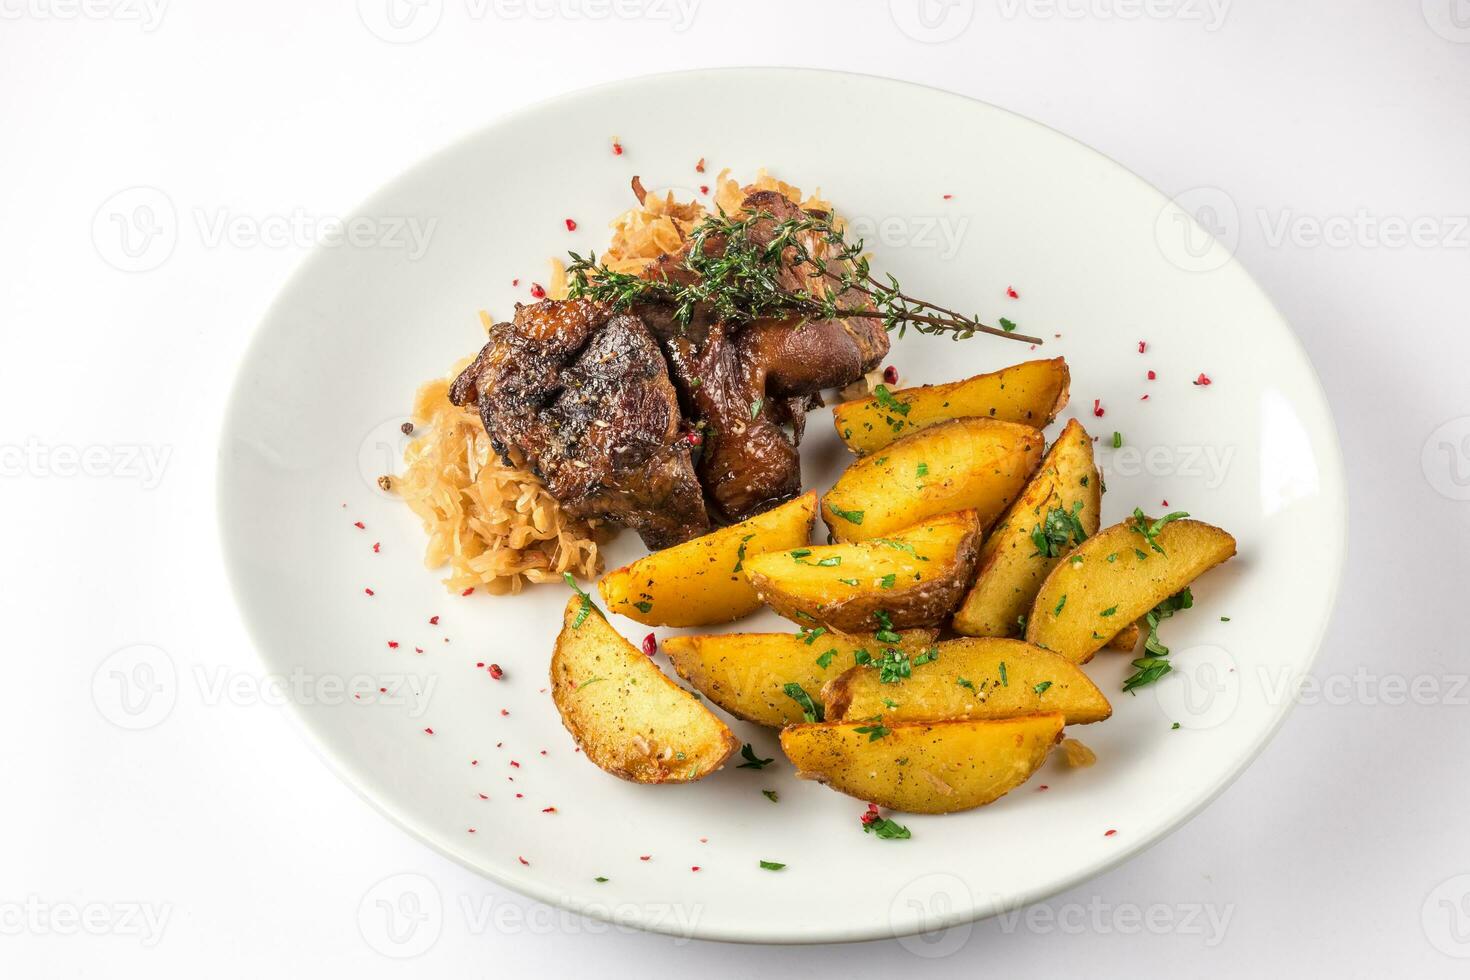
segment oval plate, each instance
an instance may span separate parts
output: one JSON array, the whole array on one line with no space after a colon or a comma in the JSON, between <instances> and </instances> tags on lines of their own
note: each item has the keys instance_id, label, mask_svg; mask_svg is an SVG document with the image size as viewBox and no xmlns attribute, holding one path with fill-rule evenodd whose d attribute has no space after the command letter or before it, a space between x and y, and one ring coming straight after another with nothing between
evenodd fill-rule
<instances>
[{"instance_id":1,"label":"oval plate","mask_svg":"<svg viewBox=\"0 0 1470 980\"><path fill-rule=\"evenodd\" d=\"M1346 510L1339 450L1323 391L1291 330L1246 272L1183 211L1123 167L1042 125L964 97L889 80L816 71L759 69L662 75L584 91L518 113L427 159L365 202L344 240L319 247L274 303L241 366L220 449L219 503L226 558L244 619L269 671L300 677L294 708L310 737L343 778L398 823L450 857L543 902L679 935L738 941L815 942L869 939L927 931L1039 900L1129 858L1190 818L1244 769L1287 715L1295 681L1308 672L1330 614L1344 550ZM546 691L546 666L567 590L544 585L517 597L451 596L422 562L423 534L409 511L374 485L395 467L414 388L480 347L479 308L507 318L554 255L606 247L606 222L630 205L629 178L692 195L723 166L746 179L763 166L807 191L819 186L908 290L1047 338L1039 352L999 339L896 338L891 358L907 384L950 380L1037 356L1066 355L1072 368L1072 407L1095 436L1106 479L1105 524L1132 512L1184 509L1237 535L1240 556L1198 583L1195 608L1165 625L1176 671L1133 697L1120 692L1129 657L1102 652L1088 669L1116 705L1112 720L1072 731L1098 753L1095 767L1068 771L1057 756L1029 783L990 807L949 817L898 816L914 837L891 842L860 831L862 803L794 778L770 731L733 725L774 766L726 769L699 784L648 788L616 781L577 756ZM825 409L812 415L803 455L806 486L828 488L846 459ZM867 135L875 118L902 119L919 144L881 152ZM642 553L635 536L624 534L607 550L610 568ZM787 630L792 625L764 613L739 628ZM648 630L614 620L636 643ZM500 682L476 664L502 664Z\"/></svg>"}]
</instances>

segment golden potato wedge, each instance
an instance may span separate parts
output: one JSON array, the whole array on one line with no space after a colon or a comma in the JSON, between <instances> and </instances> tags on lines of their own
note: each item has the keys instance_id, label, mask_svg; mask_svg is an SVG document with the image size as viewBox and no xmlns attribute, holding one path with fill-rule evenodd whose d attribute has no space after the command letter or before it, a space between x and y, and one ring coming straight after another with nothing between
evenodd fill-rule
<instances>
[{"instance_id":1,"label":"golden potato wedge","mask_svg":"<svg viewBox=\"0 0 1470 980\"><path fill-rule=\"evenodd\" d=\"M587 597L574 597L568 603L550 665L552 697L566 727L589 760L612 775L638 783L691 782L719 769L740 744L726 725L692 695L665 676L652 661L616 632Z\"/></svg>"},{"instance_id":2,"label":"golden potato wedge","mask_svg":"<svg viewBox=\"0 0 1470 980\"><path fill-rule=\"evenodd\" d=\"M803 624L849 633L936 625L946 619L970 582L980 548L981 530L978 516L972 509L938 516L884 537L856 543L809 547L765 554L746 559L745 571L757 594L778 613Z\"/></svg>"},{"instance_id":3,"label":"golden potato wedge","mask_svg":"<svg viewBox=\"0 0 1470 980\"><path fill-rule=\"evenodd\" d=\"M809 542L816 509L816 496L814 491L749 519L652 554L607 574L598 585L609 609L647 625L685 627L711 625L732 621L758 610L761 602L743 573L744 559L768 551L796 548Z\"/></svg>"},{"instance_id":4,"label":"golden potato wedge","mask_svg":"<svg viewBox=\"0 0 1470 980\"><path fill-rule=\"evenodd\" d=\"M804 721L803 707L784 691L787 684L796 683L816 702L823 684L856 662L857 651L867 650L870 656L879 656L883 646L872 637L810 631L803 634L763 633L669 637L662 646L679 675L721 708L738 718L775 728ZM937 630L913 630L900 633L901 641L893 645L908 657L916 656L932 645Z\"/></svg>"},{"instance_id":5,"label":"golden potato wedge","mask_svg":"<svg viewBox=\"0 0 1470 980\"><path fill-rule=\"evenodd\" d=\"M1061 736L1064 718L1060 712L1001 720L956 720L928 723L916 722L882 726L875 722L794 725L781 731L781 748L796 767L798 777L816 779L845 794L892 809L917 813L948 813L977 807L991 802L1027 780L1045 760L1048 750Z\"/></svg>"},{"instance_id":6,"label":"golden potato wedge","mask_svg":"<svg viewBox=\"0 0 1470 980\"><path fill-rule=\"evenodd\" d=\"M1162 601L1181 590L1200 574L1236 554L1236 541L1226 532L1212 525L1171 516L1158 521L1133 516L1089 538L1053 569L1039 591L1028 619L1026 640L1078 663L1086 662L1114 636Z\"/></svg>"},{"instance_id":7,"label":"golden potato wedge","mask_svg":"<svg viewBox=\"0 0 1470 980\"><path fill-rule=\"evenodd\" d=\"M978 578L953 618L953 630L971 636L1020 636L1024 631L1023 621L1045 577L1077 541L1096 533L1100 526L1101 482L1094 462L1091 438L1077 420L1070 420L1056 440L1039 469L1007 513L991 531L981 551Z\"/></svg>"},{"instance_id":8,"label":"golden potato wedge","mask_svg":"<svg viewBox=\"0 0 1470 980\"><path fill-rule=\"evenodd\" d=\"M933 516L965 509L975 509L985 529L1013 502L1041 461L1044 438L1038 430L1020 424L986 419L959 419L938 424L901 439L876 454L866 456L852 463L822 500L823 518L837 540L849 542L884 536Z\"/></svg>"},{"instance_id":9,"label":"golden potato wedge","mask_svg":"<svg viewBox=\"0 0 1470 980\"><path fill-rule=\"evenodd\" d=\"M862 455L880 449L920 429L956 418L989 418L1024 424L1038 429L1046 427L1068 401L1070 377L1065 358L1030 361L956 382L890 391L880 385L873 396L836 405L832 413L839 437L852 450Z\"/></svg>"},{"instance_id":10,"label":"golden potato wedge","mask_svg":"<svg viewBox=\"0 0 1470 980\"><path fill-rule=\"evenodd\" d=\"M1107 643L1106 648L1113 651L1130 652L1136 649L1141 636L1141 630L1140 625L1137 622L1130 624L1117 634Z\"/></svg>"},{"instance_id":11,"label":"golden potato wedge","mask_svg":"<svg viewBox=\"0 0 1470 980\"><path fill-rule=\"evenodd\" d=\"M912 666L910 675L882 682L886 672L879 666L854 666L828 682L822 690L827 722L857 721L881 716L883 724L960 719L996 719L1062 711L1067 725L1099 722L1111 716L1111 705L1079 666L1060 656L1016 640L997 638L961 638L937 643L933 660Z\"/></svg>"}]
</instances>

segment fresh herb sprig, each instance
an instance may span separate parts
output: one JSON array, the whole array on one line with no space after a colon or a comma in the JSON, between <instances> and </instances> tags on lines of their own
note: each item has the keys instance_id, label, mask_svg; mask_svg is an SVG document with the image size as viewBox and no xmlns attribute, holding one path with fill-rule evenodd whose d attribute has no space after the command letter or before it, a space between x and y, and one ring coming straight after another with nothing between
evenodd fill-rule
<instances>
[{"instance_id":1,"label":"fresh herb sprig","mask_svg":"<svg viewBox=\"0 0 1470 980\"><path fill-rule=\"evenodd\" d=\"M692 230L683 264L692 277L649 278L613 270L597 262L595 252L584 257L572 251L568 271L570 296L606 303L621 311L640 301L672 305L677 322L688 326L698 309L707 309L720 319L738 324L760 318L796 315L819 320L865 317L879 318L888 332L897 329L901 337L911 327L922 334L948 335L958 341L982 333L1039 345L1043 340L1015 332L1014 327L991 327L981 320L906 293L892 275L876 278L863 251L863 241L849 242L829 214L813 213L778 221L768 210L743 210L733 216L722 212L704 217ZM791 273L806 281L792 289Z\"/></svg>"},{"instance_id":2,"label":"fresh herb sprig","mask_svg":"<svg viewBox=\"0 0 1470 980\"><path fill-rule=\"evenodd\" d=\"M1125 692L1131 693L1137 688L1153 683L1171 671L1173 666L1168 659L1169 649L1160 642L1158 634L1159 623L1171 617L1178 611L1193 607L1192 591L1187 587L1178 593L1160 602L1145 617L1149 632L1144 644L1144 656L1132 662L1134 672L1125 681L1123 688Z\"/></svg>"}]
</instances>

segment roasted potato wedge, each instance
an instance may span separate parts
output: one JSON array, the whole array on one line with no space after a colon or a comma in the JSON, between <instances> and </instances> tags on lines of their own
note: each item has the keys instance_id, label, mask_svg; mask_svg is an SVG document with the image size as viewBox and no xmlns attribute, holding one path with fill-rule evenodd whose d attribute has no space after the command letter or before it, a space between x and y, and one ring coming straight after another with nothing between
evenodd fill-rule
<instances>
[{"instance_id":1,"label":"roasted potato wedge","mask_svg":"<svg viewBox=\"0 0 1470 980\"><path fill-rule=\"evenodd\" d=\"M949 813L988 804L1027 780L1042 765L1051 746L1060 738L1065 718L1060 712L1003 720L956 720L927 723L918 722L881 726L874 722L793 725L780 735L782 749L796 767L798 777L820 780L840 792L896 810L918 813Z\"/></svg>"},{"instance_id":2,"label":"roasted potato wedge","mask_svg":"<svg viewBox=\"0 0 1470 980\"><path fill-rule=\"evenodd\" d=\"M1141 636L1141 628L1137 622L1130 624L1108 641L1106 648L1110 650L1125 652L1130 652L1136 649Z\"/></svg>"},{"instance_id":3,"label":"roasted potato wedge","mask_svg":"<svg viewBox=\"0 0 1470 980\"><path fill-rule=\"evenodd\" d=\"M823 517L836 540L850 542L885 536L936 515L970 508L977 512L983 529L989 527L1020 492L1041 461L1044 438L1038 430L1020 424L986 419L959 419L938 424L901 439L879 452L853 462L822 500Z\"/></svg>"},{"instance_id":4,"label":"roasted potato wedge","mask_svg":"<svg viewBox=\"0 0 1470 980\"><path fill-rule=\"evenodd\" d=\"M838 435L851 450L860 454L872 453L917 430L957 418L989 418L1024 424L1037 429L1046 427L1068 401L1070 376L1065 359L1033 360L956 382L890 391L880 386L875 395L837 405L832 412Z\"/></svg>"},{"instance_id":5,"label":"roasted potato wedge","mask_svg":"<svg viewBox=\"0 0 1470 980\"><path fill-rule=\"evenodd\" d=\"M1080 423L1071 419L1056 440L1038 470L1011 508L991 531L982 548L978 577L953 619L953 630L971 636L1014 637L1023 634L1022 617L1028 613L1044 578L1078 540L1095 534L1100 526L1101 481L1094 462L1091 439Z\"/></svg>"},{"instance_id":6,"label":"roasted potato wedge","mask_svg":"<svg viewBox=\"0 0 1470 980\"><path fill-rule=\"evenodd\" d=\"M1054 568L1040 588L1028 620L1026 640L1078 663L1086 662L1113 637L1164 600L1181 590L1200 574L1236 554L1236 540L1226 532L1203 522L1181 519L1156 521L1132 517L1089 538Z\"/></svg>"},{"instance_id":7,"label":"roasted potato wedge","mask_svg":"<svg viewBox=\"0 0 1470 980\"><path fill-rule=\"evenodd\" d=\"M912 667L910 675L883 683L884 671L875 666L854 666L828 682L822 689L827 722L856 721L880 716L885 725L901 722L1010 718L1049 712L1062 712L1068 725L1103 721L1111 715L1111 706L1100 690L1074 662L1017 640L994 638L962 638L937 643L935 659Z\"/></svg>"},{"instance_id":8,"label":"roasted potato wedge","mask_svg":"<svg viewBox=\"0 0 1470 980\"><path fill-rule=\"evenodd\" d=\"M786 685L796 683L817 703L823 684L853 664L858 651L865 650L877 657L881 647L872 636L851 636L839 633L761 633L669 637L662 646L679 675L721 708L738 718L773 727L802 722L804 717L803 707L785 692ZM901 642L893 646L912 658L934 644L935 630L913 630L900 633Z\"/></svg>"},{"instance_id":9,"label":"roasted potato wedge","mask_svg":"<svg viewBox=\"0 0 1470 980\"><path fill-rule=\"evenodd\" d=\"M768 551L796 548L809 541L816 510L816 494L811 492L749 519L652 554L607 574L598 585L609 609L647 625L685 627L711 625L732 621L756 611L762 604L743 572L743 562L749 557Z\"/></svg>"},{"instance_id":10,"label":"roasted potato wedge","mask_svg":"<svg viewBox=\"0 0 1470 980\"><path fill-rule=\"evenodd\" d=\"M550 665L552 697L566 727L589 760L612 775L638 783L691 782L719 769L740 744L726 725L692 695L665 676L652 661L616 632L586 596L569 600Z\"/></svg>"},{"instance_id":11,"label":"roasted potato wedge","mask_svg":"<svg viewBox=\"0 0 1470 980\"><path fill-rule=\"evenodd\" d=\"M779 613L799 623L848 633L871 632L881 628L900 628L936 625L946 619L970 582L980 548L981 528L978 516L972 509L934 517L885 537L851 544L816 546L764 554L745 560L745 572L759 597Z\"/></svg>"}]
</instances>

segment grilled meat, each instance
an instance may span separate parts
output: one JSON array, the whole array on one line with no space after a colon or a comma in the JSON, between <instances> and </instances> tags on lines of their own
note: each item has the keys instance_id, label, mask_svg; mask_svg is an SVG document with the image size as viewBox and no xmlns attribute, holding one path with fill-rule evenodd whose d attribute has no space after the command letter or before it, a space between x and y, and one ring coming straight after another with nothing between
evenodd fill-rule
<instances>
[{"instance_id":1,"label":"grilled meat","mask_svg":"<svg viewBox=\"0 0 1470 980\"><path fill-rule=\"evenodd\" d=\"M635 529L650 548L666 547L709 530L709 520L681 426L679 403L658 345L635 315L616 315L587 301L549 301L518 307L513 322L496 324L475 362L457 378L450 392L455 404L475 404L498 452L519 449L563 507L576 516L605 518Z\"/></svg>"}]
</instances>

